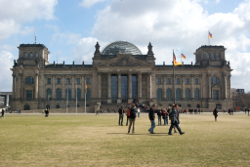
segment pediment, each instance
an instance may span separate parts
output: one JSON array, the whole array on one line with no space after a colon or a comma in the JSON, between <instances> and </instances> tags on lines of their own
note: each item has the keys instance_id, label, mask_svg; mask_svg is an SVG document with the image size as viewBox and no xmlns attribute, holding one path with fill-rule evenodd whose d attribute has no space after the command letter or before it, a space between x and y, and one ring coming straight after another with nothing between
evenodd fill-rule
<instances>
[{"instance_id":1,"label":"pediment","mask_svg":"<svg viewBox=\"0 0 250 167\"><path fill-rule=\"evenodd\" d=\"M130 55L123 55L118 57L117 57L111 60L105 61L103 62L98 66L103 67L131 67L140 66L140 67L144 66L147 67L152 65L146 62L147 61L137 59L133 57Z\"/></svg>"}]
</instances>

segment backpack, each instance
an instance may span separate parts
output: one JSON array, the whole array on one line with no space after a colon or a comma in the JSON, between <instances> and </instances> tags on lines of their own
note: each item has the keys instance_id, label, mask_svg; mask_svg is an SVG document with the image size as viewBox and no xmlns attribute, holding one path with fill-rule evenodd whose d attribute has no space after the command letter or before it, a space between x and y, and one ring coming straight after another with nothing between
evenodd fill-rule
<instances>
[{"instance_id":1,"label":"backpack","mask_svg":"<svg viewBox=\"0 0 250 167\"><path fill-rule=\"evenodd\" d=\"M133 119L136 117L136 113L134 108L131 108L130 113L130 118Z\"/></svg>"}]
</instances>

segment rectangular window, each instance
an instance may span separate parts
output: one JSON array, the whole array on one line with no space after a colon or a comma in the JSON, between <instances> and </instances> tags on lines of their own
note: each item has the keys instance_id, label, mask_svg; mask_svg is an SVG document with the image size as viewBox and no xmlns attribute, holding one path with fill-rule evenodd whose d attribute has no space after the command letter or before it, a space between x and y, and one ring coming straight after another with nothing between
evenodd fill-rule
<instances>
[{"instance_id":1,"label":"rectangular window","mask_svg":"<svg viewBox=\"0 0 250 167\"><path fill-rule=\"evenodd\" d=\"M80 82L80 78L77 78L77 83L79 86Z\"/></svg>"},{"instance_id":2,"label":"rectangular window","mask_svg":"<svg viewBox=\"0 0 250 167\"><path fill-rule=\"evenodd\" d=\"M47 84L51 84L51 78L48 78L47 80Z\"/></svg>"},{"instance_id":3,"label":"rectangular window","mask_svg":"<svg viewBox=\"0 0 250 167\"><path fill-rule=\"evenodd\" d=\"M61 84L61 78L57 78L57 84Z\"/></svg>"},{"instance_id":4,"label":"rectangular window","mask_svg":"<svg viewBox=\"0 0 250 167\"><path fill-rule=\"evenodd\" d=\"M161 78L158 78L158 84L161 84Z\"/></svg>"},{"instance_id":5,"label":"rectangular window","mask_svg":"<svg viewBox=\"0 0 250 167\"><path fill-rule=\"evenodd\" d=\"M186 78L186 84L189 84L189 78Z\"/></svg>"},{"instance_id":6,"label":"rectangular window","mask_svg":"<svg viewBox=\"0 0 250 167\"><path fill-rule=\"evenodd\" d=\"M167 84L171 84L171 78L167 78Z\"/></svg>"},{"instance_id":7,"label":"rectangular window","mask_svg":"<svg viewBox=\"0 0 250 167\"><path fill-rule=\"evenodd\" d=\"M90 82L90 78L87 78L86 81L86 82L89 86Z\"/></svg>"},{"instance_id":8,"label":"rectangular window","mask_svg":"<svg viewBox=\"0 0 250 167\"><path fill-rule=\"evenodd\" d=\"M32 100L32 90L26 90L26 100Z\"/></svg>"},{"instance_id":9,"label":"rectangular window","mask_svg":"<svg viewBox=\"0 0 250 167\"><path fill-rule=\"evenodd\" d=\"M199 82L198 78L195 78L195 84L199 84Z\"/></svg>"},{"instance_id":10,"label":"rectangular window","mask_svg":"<svg viewBox=\"0 0 250 167\"><path fill-rule=\"evenodd\" d=\"M214 100L218 100L218 96L219 94L218 90L213 90L213 98Z\"/></svg>"},{"instance_id":11,"label":"rectangular window","mask_svg":"<svg viewBox=\"0 0 250 167\"><path fill-rule=\"evenodd\" d=\"M180 84L180 78L177 78L177 84Z\"/></svg>"},{"instance_id":12,"label":"rectangular window","mask_svg":"<svg viewBox=\"0 0 250 167\"><path fill-rule=\"evenodd\" d=\"M222 109L221 104L216 104L216 108L218 109Z\"/></svg>"},{"instance_id":13,"label":"rectangular window","mask_svg":"<svg viewBox=\"0 0 250 167\"><path fill-rule=\"evenodd\" d=\"M67 84L70 84L70 78L67 78Z\"/></svg>"}]
</instances>

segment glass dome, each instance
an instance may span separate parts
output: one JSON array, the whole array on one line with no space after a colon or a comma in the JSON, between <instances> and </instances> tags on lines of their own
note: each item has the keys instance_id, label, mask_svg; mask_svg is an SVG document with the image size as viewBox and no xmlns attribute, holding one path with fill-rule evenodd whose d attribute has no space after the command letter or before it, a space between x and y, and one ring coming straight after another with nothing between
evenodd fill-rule
<instances>
[{"instance_id":1,"label":"glass dome","mask_svg":"<svg viewBox=\"0 0 250 167\"><path fill-rule=\"evenodd\" d=\"M112 43L111 43L104 48L102 52L102 55L109 55L124 54L141 55L143 54L141 52L135 45L125 41L117 41Z\"/></svg>"}]
</instances>

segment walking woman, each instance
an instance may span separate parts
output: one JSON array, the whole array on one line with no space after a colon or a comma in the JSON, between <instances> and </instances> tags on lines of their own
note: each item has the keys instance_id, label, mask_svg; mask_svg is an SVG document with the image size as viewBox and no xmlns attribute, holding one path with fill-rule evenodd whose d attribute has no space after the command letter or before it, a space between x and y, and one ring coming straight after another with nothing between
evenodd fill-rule
<instances>
[{"instance_id":1,"label":"walking woman","mask_svg":"<svg viewBox=\"0 0 250 167\"><path fill-rule=\"evenodd\" d=\"M215 121L217 121L218 113L217 109L215 108L213 112L214 118L215 116Z\"/></svg>"}]
</instances>

